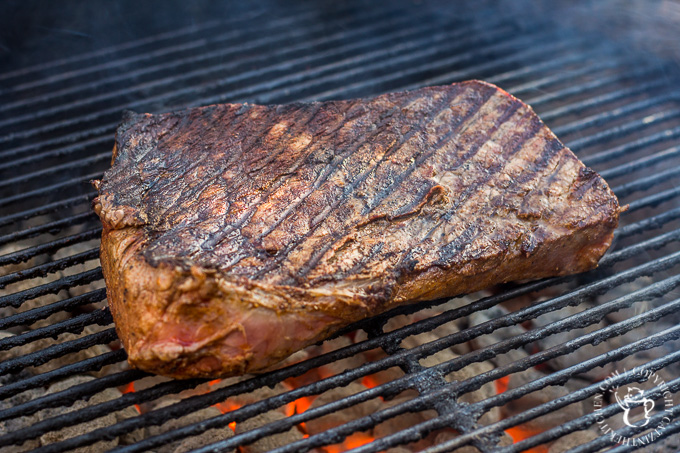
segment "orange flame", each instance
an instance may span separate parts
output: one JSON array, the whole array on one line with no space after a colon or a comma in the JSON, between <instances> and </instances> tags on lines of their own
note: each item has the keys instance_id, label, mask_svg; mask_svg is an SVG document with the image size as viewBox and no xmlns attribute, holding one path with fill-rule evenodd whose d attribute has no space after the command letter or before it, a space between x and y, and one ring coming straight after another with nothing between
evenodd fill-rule
<instances>
[{"instance_id":1,"label":"orange flame","mask_svg":"<svg viewBox=\"0 0 680 453\"><path fill-rule=\"evenodd\" d=\"M324 447L322 448L328 453L341 453L361 446L370 443L375 439L373 437L365 433L361 432L357 432L349 436L345 439L343 443Z\"/></svg>"},{"instance_id":2,"label":"orange flame","mask_svg":"<svg viewBox=\"0 0 680 453\"><path fill-rule=\"evenodd\" d=\"M120 390L122 394L132 393L135 392L134 383L135 382L130 382L130 383L126 385L121 389ZM141 414L142 412L140 407L138 404L134 404L134 406L138 413Z\"/></svg>"},{"instance_id":3,"label":"orange flame","mask_svg":"<svg viewBox=\"0 0 680 453\"><path fill-rule=\"evenodd\" d=\"M514 444L543 432L539 430L528 430L525 426L519 425L505 430L506 433L512 437ZM508 390L510 378L509 376L505 376L494 381L498 395ZM549 447L545 446L538 446L524 451L526 453L547 453Z\"/></svg>"},{"instance_id":4,"label":"orange flame","mask_svg":"<svg viewBox=\"0 0 680 453\"><path fill-rule=\"evenodd\" d=\"M216 408L223 414L230 412L237 409L242 406L230 400L228 400L214 405L212 406ZM235 431L236 427L236 422L232 422L228 424L229 428Z\"/></svg>"},{"instance_id":5,"label":"orange flame","mask_svg":"<svg viewBox=\"0 0 680 453\"><path fill-rule=\"evenodd\" d=\"M504 431L507 433L513 438L513 442L516 443L541 433L543 431L537 430L529 430L522 426L515 426ZM524 451L522 452L527 453L548 453L548 447L544 445L540 445Z\"/></svg>"},{"instance_id":6,"label":"orange flame","mask_svg":"<svg viewBox=\"0 0 680 453\"><path fill-rule=\"evenodd\" d=\"M493 382L495 382L496 390L498 394L505 392L508 388L510 379L508 375L498 379Z\"/></svg>"}]
</instances>

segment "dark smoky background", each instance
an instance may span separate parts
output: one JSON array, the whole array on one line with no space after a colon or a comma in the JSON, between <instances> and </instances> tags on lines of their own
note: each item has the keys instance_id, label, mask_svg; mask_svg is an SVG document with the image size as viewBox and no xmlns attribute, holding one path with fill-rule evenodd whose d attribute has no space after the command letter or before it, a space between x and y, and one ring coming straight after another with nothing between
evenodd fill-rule
<instances>
[{"instance_id":1,"label":"dark smoky background","mask_svg":"<svg viewBox=\"0 0 680 453\"><path fill-rule=\"evenodd\" d=\"M291 9L315 7L318 11L318 20L323 21L338 3L330 0L306 1L263 0L258 2L256 8L251 2L198 0L189 2L178 0L119 0L115 1L99 0L86 1L72 0L55 2L41 1L10 0L0 3L0 64L3 69L15 69L73 55L212 20L227 20L246 11L251 15L272 16L282 15ZM420 1L401 2L407 4L415 4L432 13L430 20L457 15L472 7L478 11L486 6L489 16L501 13L515 17L519 26L532 23L534 16L552 19L556 25L586 32L603 34L608 39L628 43L633 50L651 53L680 63L680 0L586 0L574 1L536 0L518 1L512 0ZM358 16L368 6L377 3L366 0L352 0L339 3L355 10Z\"/></svg>"}]
</instances>

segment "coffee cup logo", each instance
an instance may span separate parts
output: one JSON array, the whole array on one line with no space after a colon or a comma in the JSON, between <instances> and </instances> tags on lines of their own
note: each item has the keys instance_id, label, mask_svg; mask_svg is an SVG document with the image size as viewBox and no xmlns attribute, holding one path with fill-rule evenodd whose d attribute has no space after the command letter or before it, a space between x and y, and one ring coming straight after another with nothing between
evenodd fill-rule
<instances>
[{"instance_id":1,"label":"coffee cup logo","mask_svg":"<svg viewBox=\"0 0 680 453\"><path fill-rule=\"evenodd\" d=\"M626 425L630 427L634 427L638 426L643 427L649 423L652 411L655 406L655 402L652 400L644 396L644 391L637 387L625 387L626 392L622 399L619 394L621 388L614 390L614 396L618 405L624 410L623 416L623 420ZM644 407L644 418L640 421L634 422L630 420L632 408L640 406Z\"/></svg>"},{"instance_id":2,"label":"coffee cup logo","mask_svg":"<svg viewBox=\"0 0 680 453\"><path fill-rule=\"evenodd\" d=\"M671 421L670 413L673 407L672 394L664 380L655 372L642 368L636 368L631 371L633 379L627 379L628 383L618 384L620 374L617 370L603 381L599 387L600 393L596 394L593 403L597 426L601 434L608 436L615 442L622 445L639 446L648 445L658 439ZM637 428L645 428L640 434L628 437L621 434L620 430L626 427ZM605 408L614 402L621 410L612 416L609 409L605 413ZM650 392L654 387L657 391L653 397Z\"/></svg>"}]
</instances>

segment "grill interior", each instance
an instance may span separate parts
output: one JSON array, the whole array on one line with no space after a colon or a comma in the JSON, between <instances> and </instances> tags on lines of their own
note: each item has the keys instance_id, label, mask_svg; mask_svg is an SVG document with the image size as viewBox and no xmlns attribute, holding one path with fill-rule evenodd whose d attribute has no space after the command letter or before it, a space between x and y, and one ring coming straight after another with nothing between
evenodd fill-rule
<instances>
[{"instance_id":1,"label":"grill interior","mask_svg":"<svg viewBox=\"0 0 680 453\"><path fill-rule=\"evenodd\" d=\"M277 452L332 451L331 446L363 452L424 450L499 452L538 451L669 451L680 448L679 342L680 197L680 113L677 64L623 39L562 18L580 15L568 7L536 6L531 12L490 1L457 5L409 2L320 4L312 3L273 3L208 14L174 18L171 26L156 25L151 35L138 30L135 38L57 54L40 47L21 58L8 58L0 77L0 383L0 446L14 452L20 446L38 451L180 451L162 449L236 423L236 432L204 439L195 452L242 450L334 413L371 402L375 408L315 434L301 432L291 441L267 444ZM114 131L123 109L152 112L223 102L278 103L360 97L475 78L495 83L531 105L563 142L607 180L628 210L623 214L614 245L595 271L575 276L505 286L473 295L404 307L362 322L269 373L221 382L153 380L146 373L127 368L106 304L97 244L102 227L89 206L95 193L90 183L109 166ZM605 401L602 411L583 411L558 423L527 431L513 443L503 442L503 433L592 401L604 385L611 387L641 381L636 365L665 376L664 385L649 385L649 398L674 399L679 405L653 414L648 425L613 428L617 436L642 439L664 422L652 445L617 442L616 437L598 429L599 418L620 415L623 409L613 401ZM364 381L362 390L302 410L299 402L338 388L352 389ZM380 424L413 413L433 414L378 436ZM569 389L551 400L506 409L552 388ZM165 423L216 407L220 410L180 426ZM489 384L499 391L476 402L465 396ZM372 431L369 443L342 444L344 439ZM89 427L75 434L51 436L85 422ZM262 414L277 410L286 415L260 423ZM515 376L529 376L527 370L541 372L509 388ZM441 432L452 433L424 446L418 443ZM554 445L568 436L573 442L562 450ZM492 421L484 416L500 409L505 415ZM365 384L380 373L389 378ZM258 398L242 397L261 388ZM169 404L153 407L163 397Z\"/></svg>"}]
</instances>

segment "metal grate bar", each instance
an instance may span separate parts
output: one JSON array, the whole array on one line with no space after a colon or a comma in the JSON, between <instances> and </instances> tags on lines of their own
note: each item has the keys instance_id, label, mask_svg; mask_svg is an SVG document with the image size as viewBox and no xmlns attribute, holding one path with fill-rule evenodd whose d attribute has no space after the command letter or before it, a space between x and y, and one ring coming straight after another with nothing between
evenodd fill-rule
<instances>
[{"instance_id":1,"label":"metal grate bar","mask_svg":"<svg viewBox=\"0 0 680 453\"><path fill-rule=\"evenodd\" d=\"M78 333L82 332L83 328L88 325L98 325L103 326L111 324L113 320L108 309L104 309L88 313L79 315L64 321L56 323L26 332L21 334L0 339L0 350L6 350L26 344L36 340L51 337L55 337L63 333Z\"/></svg>"},{"instance_id":2,"label":"metal grate bar","mask_svg":"<svg viewBox=\"0 0 680 453\"><path fill-rule=\"evenodd\" d=\"M98 147L101 145L110 145L112 141L111 134L94 138L87 140L81 140L74 144L53 149L40 153L32 153L26 156L0 163L0 170L5 170L25 165L36 162L40 162L49 157L64 157L79 151L85 150L88 146ZM30 151L33 145L28 145L4 151L2 157L9 158L13 156L20 155L25 151Z\"/></svg>"},{"instance_id":3,"label":"metal grate bar","mask_svg":"<svg viewBox=\"0 0 680 453\"><path fill-rule=\"evenodd\" d=\"M591 50L593 51L581 53L567 53L563 58L567 64L580 63L574 67L566 69L565 62L557 66L558 71L550 74L541 78L534 78L530 81L519 84L512 89L512 93L529 93L532 91L536 91L535 84L544 85L553 85L573 80L578 77L588 76L594 73L605 72L619 68L621 65L621 61L605 60L600 59L598 50ZM544 64L556 61L551 58L544 63L533 66L524 67L519 70L493 76L487 79L490 83L504 82L509 78L513 78L523 75L534 75L534 69L539 68Z\"/></svg>"},{"instance_id":4,"label":"metal grate bar","mask_svg":"<svg viewBox=\"0 0 680 453\"><path fill-rule=\"evenodd\" d=\"M38 366L48 362L53 359L59 357L88 348L95 345L108 343L117 339L115 329L111 328L91 335L51 346L43 350L27 354L20 357L9 359L0 363L0 375L18 371L24 368L34 366ZM6 411L15 410L11 408ZM0 411L1 415L5 411Z\"/></svg>"},{"instance_id":5,"label":"metal grate bar","mask_svg":"<svg viewBox=\"0 0 680 453\"><path fill-rule=\"evenodd\" d=\"M635 140L626 143L615 147L583 158L583 162L590 166L602 163L608 160L612 160L616 158L622 157L630 153L646 148L655 144L674 139L680 136L680 127L674 127L663 131L654 133L648 136Z\"/></svg>"},{"instance_id":6,"label":"metal grate bar","mask_svg":"<svg viewBox=\"0 0 680 453\"><path fill-rule=\"evenodd\" d=\"M16 406L0 411L0 420L7 420L19 416L18 414L33 414L45 408L56 407L66 405L70 405L79 399L72 396L73 392L68 391L72 389L81 391L85 394L92 395L108 388L120 386L127 384L133 381L147 376L146 373L136 370L127 370L76 385L66 390L46 395ZM47 421L62 417L68 417L69 413L46 420ZM2 443L7 436L3 436L0 440ZM80 422L89 420L86 418L78 421ZM125 399L124 395L118 399ZM94 337L93 335L84 338Z\"/></svg>"},{"instance_id":7,"label":"metal grate bar","mask_svg":"<svg viewBox=\"0 0 680 453\"><path fill-rule=\"evenodd\" d=\"M50 213L64 208L68 208L85 202L89 202L93 197L92 193L80 195L56 202L51 203L12 214L0 217L0 227L41 215Z\"/></svg>"},{"instance_id":8,"label":"metal grate bar","mask_svg":"<svg viewBox=\"0 0 680 453\"><path fill-rule=\"evenodd\" d=\"M74 170L85 166L89 166L110 160L112 153L110 152L105 152L84 158L74 162L68 162L60 165L50 166L47 168L17 176L12 178L7 178L0 182L0 189L32 181L37 178L41 178L50 175L64 173L65 171Z\"/></svg>"},{"instance_id":9,"label":"metal grate bar","mask_svg":"<svg viewBox=\"0 0 680 453\"><path fill-rule=\"evenodd\" d=\"M0 399L5 399L30 389L46 386L52 382L70 376L99 370L104 366L120 362L126 359L127 356L123 348L115 351L110 352L65 366L48 372L37 375L8 384L3 385L0 389Z\"/></svg>"},{"instance_id":10,"label":"metal grate bar","mask_svg":"<svg viewBox=\"0 0 680 453\"><path fill-rule=\"evenodd\" d=\"M606 141L638 131L647 127L680 117L680 110L671 110L653 114L640 119L635 120L579 139L574 140L570 142L570 148L580 150L593 145L602 143Z\"/></svg>"},{"instance_id":11,"label":"metal grate bar","mask_svg":"<svg viewBox=\"0 0 680 453\"><path fill-rule=\"evenodd\" d=\"M647 89L652 90L663 86L663 78L651 81L639 83L633 86L611 92L582 100L575 104L571 104L556 108L548 112L541 114L541 117L549 121L571 114L579 113L588 109L599 107L607 103L618 101L627 97L643 94Z\"/></svg>"},{"instance_id":12,"label":"metal grate bar","mask_svg":"<svg viewBox=\"0 0 680 453\"><path fill-rule=\"evenodd\" d=\"M0 330L6 330L7 328L22 325L29 325L39 320L44 319L55 313L72 309L80 306L103 301L106 297L106 289L100 289L40 307L39 307L0 319Z\"/></svg>"},{"instance_id":13,"label":"metal grate bar","mask_svg":"<svg viewBox=\"0 0 680 453\"><path fill-rule=\"evenodd\" d=\"M671 200L679 195L680 195L680 187L676 187L671 189L670 189L630 202L629 205L628 211L631 212L644 208L657 206L662 203Z\"/></svg>"},{"instance_id":14,"label":"metal grate bar","mask_svg":"<svg viewBox=\"0 0 680 453\"><path fill-rule=\"evenodd\" d=\"M566 96L570 96L581 95L588 92L596 90L616 84L652 76L659 73L659 69L643 67L644 68L623 73L617 73L607 77L602 77L592 81L576 84L565 88L557 92L549 93L544 94L533 99L532 104L543 104L559 100Z\"/></svg>"},{"instance_id":15,"label":"metal grate bar","mask_svg":"<svg viewBox=\"0 0 680 453\"><path fill-rule=\"evenodd\" d=\"M132 49L160 41L178 38L199 32L208 30L224 24L222 21L210 21L201 24L197 24L152 36L97 50L39 64L0 74L0 80L4 80L17 77L24 77L32 73L42 72L48 69L106 55L119 53L120 51ZM262 14L261 10L258 14Z\"/></svg>"},{"instance_id":16,"label":"metal grate bar","mask_svg":"<svg viewBox=\"0 0 680 453\"><path fill-rule=\"evenodd\" d=\"M208 38L199 38L192 41L176 44L129 57L114 59L98 64L85 66L73 71L67 71L40 79L22 84L14 86L8 91L14 92L32 89L46 85L56 83L62 83L66 80L76 78L80 76L97 72L107 69L115 68L132 63L145 61L151 59L183 51L191 51L202 47L209 43ZM267 22L285 25L294 26L297 20L304 20L313 18L315 14L314 10L305 12L299 11L289 10L294 13L287 17ZM257 21L253 23L256 27L262 27L262 22ZM224 35L231 37L234 33ZM218 25L226 25L223 23Z\"/></svg>"},{"instance_id":17,"label":"metal grate bar","mask_svg":"<svg viewBox=\"0 0 680 453\"><path fill-rule=\"evenodd\" d=\"M101 268L98 268L77 274L61 278L59 280L8 295L0 297L0 307L12 306L18 308L26 301L47 294L55 294L62 290L99 280L103 278Z\"/></svg>"},{"instance_id":18,"label":"metal grate bar","mask_svg":"<svg viewBox=\"0 0 680 453\"><path fill-rule=\"evenodd\" d=\"M563 51L574 45L582 45L583 41L578 41L574 43L555 42L544 46L532 47L504 57L495 58L488 62L465 67L465 69L448 72L439 76L433 77L419 81L415 83L399 87L400 90L407 90L419 88L425 86L446 83L451 83L465 78L469 74L474 73L478 74L491 69L503 68L509 64L513 64L517 62L518 57L522 60L533 60L538 59L547 55L554 55L554 52ZM555 83L555 80L546 78L546 80L537 82L546 84ZM586 71L592 71L594 67L582 68ZM581 57L587 59L591 54L587 53Z\"/></svg>"},{"instance_id":19,"label":"metal grate bar","mask_svg":"<svg viewBox=\"0 0 680 453\"><path fill-rule=\"evenodd\" d=\"M220 71L230 73L236 68L247 67L252 64L266 62L270 55L252 55L258 49L266 49L274 43L306 36L310 33L321 34L319 39L306 39L299 45L289 46L277 56L290 55L297 56L300 51L314 49L320 45L335 42L341 42L349 36L357 38L368 33L370 39L357 40L351 44L333 50L318 53L286 62L289 67L311 61L322 60L329 55L335 55L381 43L391 43L400 38L409 38L415 44L414 37L432 30L426 22L417 22L422 16L411 17L399 16L395 18L376 21L366 17L359 21L346 21L348 26L353 22L368 22L369 25L328 35L328 24L320 24L310 27L299 27L291 28L289 24L277 26L286 33L276 34L262 30L263 37L237 46L230 46L180 59L161 65L162 69L197 63L212 58L219 58L218 64L211 65L138 84L84 98L78 98L68 103L61 103L52 107L35 112L12 116L0 122L0 128L53 115L104 100L116 100L137 92L144 92L157 87L168 87L172 90L186 80ZM116 76L117 79L135 79L140 71L133 72ZM416 21L418 25L408 28L399 27L400 23ZM387 30L387 35L370 38L370 34ZM463 36L465 30L458 29L452 32L456 36ZM244 53L246 58L238 59L226 57ZM157 70L159 66L145 68L141 71ZM247 80L243 73L236 76L239 80ZM384 13L376 12L373 16L384 16ZM101 84L99 79L94 86ZM73 87L72 91L81 87Z\"/></svg>"},{"instance_id":20,"label":"metal grate bar","mask_svg":"<svg viewBox=\"0 0 680 453\"><path fill-rule=\"evenodd\" d=\"M52 241L11 253L0 256L0 265L13 264L24 262L36 256L46 253L51 253L61 248L91 239L98 238L102 230L102 226L98 226L89 230L68 236Z\"/></svg>"},{"instance_id":21,"label":"metal grate bar","mask_svg":"<svg viewBox=\"0 0 680 453\"><path fill-rule=\"evenodd\" d=\"M327 100L342 97L359 96L363 93L375 93L386 92L385 85L389 83L394 83L402 79L406 79L422 73L444 69L455 64L467 63L481 56L490 58L494 57L498 58L509 51L517 51L523 49L528 43L537 40L538 31L534 35L512 40L508 40L485 48L467 52L455 56L433 61L416 66L412 66L380 76L376 76L369 79L353 83L346 83L340 88L335 88L324 91L311 96L297 97L299 101L306 102L314 100ZM390 87L387 91L406 89L409 85L402 84L395 87ZM474 66L469 65L470 70L465 73L473 73ZM217 98L213 101L221 102L223 98ZM263 101L267 101L266 97Z\"/></svg>"},{"instance_id":22,"label":"metal grate bar","mask_svg":"<svg viewBox=\"0 0 680 453\"><path fill-rule=\"evenodd\" d=\"M598 173L604 178L609 179L631 174L636 171L649 167L660 162L680 156L680 146L673 146L657 153L649 154L635 160L627 162L618 166L608 168L601 171Z\"/></svg>"},{"instance_id":23,"label":"metal grate bar","mask_svg":"<svg viewBox=\"0 0 680 453\"><path fill-rule=\"evenodd\" d=\"M62 270L75 264L83 263L85 261L99 258L99 248L95 248L90 250L43 264L31 268L0 276L0 289L4 288L9 284L25 279L42 276Z\"/></svg>"},{"instance_id":24,"label":"metal grate bar","mask_svg":"<svg viewBox=\"0 0 680 453\"><path fill-rule=\"evenodd\" d=\"M605 62L601 59L590 62L591 55L590 51L593 51L592 59L598 55L591 46L590 49L582 52L569 52L562 56L551 56L551 58L530 65L526 65L498 74L493 74L485 79L491 83L501 84L511 80L539 74L547 70L559 70L550 77L554 77L553 81L546 81L547 84L558 83L564 80L561 76L565 74L563 71L565 67L571 64L576 63L589 62L582 68L587 74L589 70L584 68L589 65L591 69L599 70L606 69L607 65L611 68L615 67L620 63L612 61ZM521 84L519 89L526 89L525 84ZM539 79L536 81L541 81L544 79ZM580 69L574 69L575 72Z\"/></svg>"},{"instance_id":25,"label":"metal grate bar","mask_svg":"<svg viewBox=\"0 0 680 453\"><path fill-rule=\"evenodd\" d=\"M655 174L647 177L642 178L617 186L611 189L621 198L629 195L632 193L643 190L647 190L655 185L671 179L680 174L680 167L675 167Z\"/></svg>"},{"instance_id":26,"label":"metal grate bar","mask_svg":"<svg viewBox=\"0 0 680 453\"><path fill-rule=\"evenodd\" d=\"M32 105L52 100L66 95L80 93L87 90L98 89L105 85L126 80L137 80L142 76L166 70L172 70L176 72L179 66L194 65L211 58L222 57L246 52L250 53L254 50L260 48L266 49L266 44L271 44L271 38L284 39L288 40L324 29L315 25L291 28L290 18L283 21L278 20L260 25L259 32L253 36L266 35L268 39L251 39L244 43L246 37L242 31L236 30L202 39L197 43L201 43L200 48L205 48L209 45L222 44L218 49L173 59L169 61L156 64L147 64L140 68L111 76L98 78L88 83L80 84L59 90L52 90L40 96L26 99L0 107L0 112L16 107L25 108ZM381 11L368 12L359 19L339 20L332 25L345 28L352 25L355 33L360 34L365 27L355 27L365 22L373 25L378 30L387 25L393 26L420 16L413 16L407 19L400 15L395 18L389 16L398 12L398 9L389 12ZM279 35L272 35L272 31L280 29L287 30L289 34ZM239 45L225 45L224 41L234 40L240 38L240 42L230 43ZM282 48L282 53L291 53L291 47ZM346 33L335 33L333 37L344 37ZM378 22L376 27L375 17L385 19ZM316 44L329 42L315 40ZM328 25L323 26L328 32Z\"/></svg>"},{"instance_id":27,"label":"metal grate bar","mask_svg":"<svg viewBox=\"0 0 680 453\"><path fill-rule=\"evenodd\" d=\"M98 218L93 211L89 211L78 214L62 219L50 222L37 226L17 231L0 236L0 245L3 245L12 242L35 237L43 234L50 233L54 234L70 226L83 223L88 220L94 220Z\"/></svg>"},{"instance_id":28,"label":"metal grate bar","mask_svg":"<svg viewBox=\"0 0 680 453\"><path fill-rule=\"evenodd\" d=\"M195 96L202 92L222 87L230 83L235 78L249 80L257 75L263 70L256 70L242 73L231 77L180 89L174 88L170 92L148 97L142 100L110 107L83 115L69 118L21 131L5 137L0 136L0 143L32 137L36 135L51 132L61 128L95 120L106 115L117 114L124 108L135 108L159 102L168 102L172 99L182 95L191 94ZM401 47L413 51L397 58L393 57L387 63L383 62L368 63L346 74L339 79L344 81L347 76L356 73L364 73L377 68L383 69L387 66L434 56L446 49L452 48L450 39L457 37L461 34L455 31L437 33L428 39L415 40L410 43L394 45L395 49ZM500 27L482 36L472 36L456 41L454 48L470 48L479 43L489 43L494 37L499 38L508 31L510 27ZM233 96L218 95L205 97L189 102L189 106L208 104L221 100L227 99L232 100ZM314 71L305 70L294 72L296 76L310 77ZM511 41L489 46L489 48L506 48L511 47ZM277 78L268 84L281 84L288 80L291 76ZM239 96L254 92L252 88L248 90L238 90ZM357 58L350 58L337 63L355 63ZM378 51L383 55L389 55L389 48ZM514 39L517 41L528 42L528 38L523 37ZM290 66L291 62L285 62L283 66ZM317 83L316 76L311 82ZM473 56L470 51L465 55ZM116 123L110 123L111 129ZM372 61L377 57L374 53Z\"/></svg>"},{"instance_id":29,"label":"metal grate bar","mask_svg":"<svg viewBox=\"0 0 680 453\"><path fill-rule=\"evenodd\" d=\"M24 202L29 198L39 197L70 186L76 183L81 183L85 187L89 188L90 186L89 182L94 179L101 178L103 171L97 171L99 172L92 173L74 178L58 183L21 193L0 199L0 206L6 206L18 202Z\"/></svg>"},{"instance_id":30,"label":"metal grate bar","mask_svg":"<svg viewBox=\"0 0 680 453\"><path fill-rule=\"evenodd\" d=\"M646 98L637 102L628 103L624 106L598 113L575 121L567 125L555 127L553 131L558 135L564 135L583 130L587 128L598 126L637 112L666 103L671 103L676 101L675 94L666 92L659 96ZM658 88L664 85L665 81L658 79L658 80L648 83L645 92L649 92L654 88ZM614 94L620 95L620 91ZM616 98L613 94L611 98ZM602 107L603 103L598 105Z\"/></svg>"},{"instance_id":31,"label":"metal grate bar","mask_svg":"<svg viewBox=\"0 0 680 453\"><path fill-rule=\"evenodd\" d=\"M664 225L673 220L680 218L680 207L665 212L652 217L649 217L635 223L619 227L614 233L619 237L625 237L663 227Z\"/></svg>"}]
</instances>

